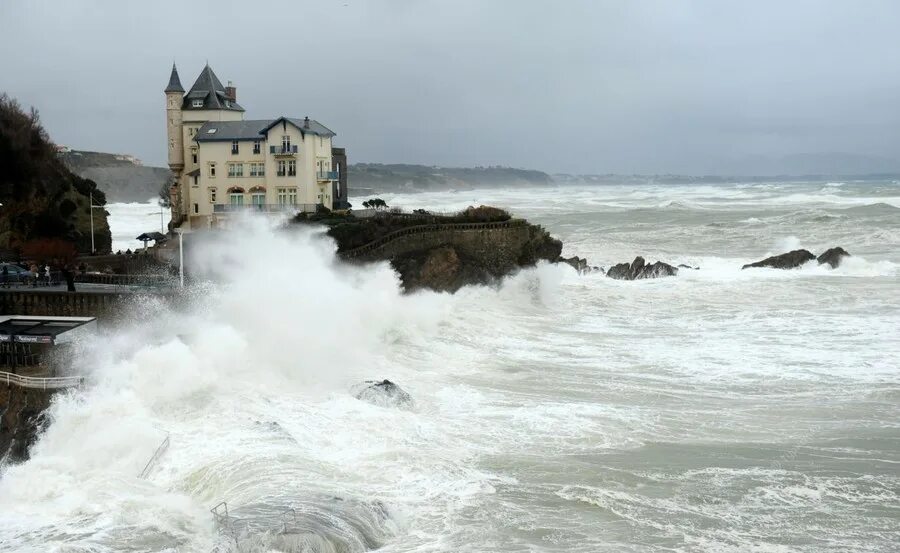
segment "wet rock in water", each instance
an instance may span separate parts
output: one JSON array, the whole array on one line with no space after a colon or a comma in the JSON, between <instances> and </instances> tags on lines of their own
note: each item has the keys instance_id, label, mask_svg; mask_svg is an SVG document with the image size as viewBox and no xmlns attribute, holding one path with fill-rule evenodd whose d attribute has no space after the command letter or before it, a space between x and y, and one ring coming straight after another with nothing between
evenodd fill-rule
<instances>
[{"instance_id":1,"label":"wet rock in water","mask_svg":"<svg viewBox=\"0 0 900 553\"><path fill-rule=\"evenodd\" d=\"M560 257L557 258L556 263L565 263L572 267L580 274L588 273L597 269L598 268L589 266L587 259L576 256L569 258Z\"/></svg>"},{"instance_id":2,"label":"wet rock in water","mask_svg":"<svg viewBox=\"0 0 900 553\"><path fill-rule=\"evenodd\" d=\"M660 261L648 265L642 257L638 256L631 264L625 263L621 263L609 268L605 276L619 280L635 280L657 278L677 275L678 271L676 267Z\"/></svg>"},{"instance_id":3,"label":"wet rock in water","mask_svg":"<svg viewBox=\"0 0 900 553\"><path fill-rule=\"evenodd\" d=\"M744 265L741 269L767 267L767 268L790 269L796 268L816 258L812 253L804 249L800 249L779 255L770 257L754 263Z\"/></svg>"},{"instance_id":4,"label":"wet rock in water","mask_svg":"<svg viewBox=\"0 0 900 553\"><path fill-rule=\"evenodd\" d=\"M699 270L699 266L696 267L685 264L680 264L679 263L678 268L682 268L695 270Z\"/></svg>"},{"instance_id":5,"label":"wet rock in water","mask_svg":"<svg viewBox=\"0 0 900 553\"><path fill-rule=\"evenodd\" d=\"M819 264L827 264L836 269L841 263L844 257L847 257L851 255L841 247L834 247L829 249L818 257L817 260Z\"/></svg>"},{"instance_id":6,"label":"wet rock in water","mask_svg":"<svg viewBox=\"0 0 900 553\"><path fill-rule=\"evenodd\" d=\"M397 385L389 380L386 379L382 381L367 381L356 388L354 395L357 399L383 407L391 407L403 409L412 409L414 406L414 401L410 395Z\"/></svg>"}]
</instances>

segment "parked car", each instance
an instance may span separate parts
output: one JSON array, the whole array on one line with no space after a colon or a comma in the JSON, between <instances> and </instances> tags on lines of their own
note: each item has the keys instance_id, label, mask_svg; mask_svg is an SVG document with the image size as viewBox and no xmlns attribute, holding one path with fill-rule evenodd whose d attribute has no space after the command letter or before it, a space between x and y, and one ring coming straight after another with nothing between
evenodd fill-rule
<instances>
[{"instance_id":1,"label":"parked car","mask_svg":"<svg viewBox=\"0 0 900 553\"><path fill-rule=\"evenodd\" d=\"M0 277L1 279L4 266L8 273L8 283L21 282L28 282L34 277L33 273L28 269L13 263L0 263Z\"/></svg>"}]
</instances>

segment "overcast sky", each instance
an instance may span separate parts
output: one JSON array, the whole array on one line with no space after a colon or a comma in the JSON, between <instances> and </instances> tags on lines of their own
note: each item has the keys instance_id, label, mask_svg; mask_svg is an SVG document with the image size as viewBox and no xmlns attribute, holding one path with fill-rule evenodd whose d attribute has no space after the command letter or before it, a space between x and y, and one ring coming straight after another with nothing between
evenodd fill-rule
<instances>
[{"instance_id":1,"label":"overcast sky","mask_svg":"<svg viewBox=\"0 0 900 553\"><path fill-rule=\"evenodd\" d=\"M207 60L222 81L233 80L247 118L309 115L333 129L353 162L404 162L446 166L503 165L559 172L713 172L725 163L750 157L833 152L900 158L900 1L681 0L639 1L331 0L251 1L0 0L0 90L38 108L53 140L73 148L132 153L153 165L166 163L164 94L173 59L187 90Z\"/></svg>"}]
</instances>

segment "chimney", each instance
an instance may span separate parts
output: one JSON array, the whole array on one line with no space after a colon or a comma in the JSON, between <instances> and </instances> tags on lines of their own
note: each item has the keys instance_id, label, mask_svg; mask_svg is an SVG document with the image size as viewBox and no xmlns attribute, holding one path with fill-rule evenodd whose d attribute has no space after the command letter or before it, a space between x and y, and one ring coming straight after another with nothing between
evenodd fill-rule
<instances>
[{"instance_id":1,"label":"chimney","mask_svg":"<svg viewBox=\"0 0 900 553\"><path fill-rule=\"evenodd\" d=\"M304 128L307 128L308 130L309 126L310 120L308 116L306 116L304 120Z\"/></svg>"},{"instance_id":2,"label":"chimney","mask_svg":"<svg viewBox=\"0 0 900 553\"><path fill-rule=\"evenodd\" d=\"M236 102L236 87L234 87L232 82L228 80L228 84L225 89L225 97L233 102Z\"/></svg>"}]
</instances>

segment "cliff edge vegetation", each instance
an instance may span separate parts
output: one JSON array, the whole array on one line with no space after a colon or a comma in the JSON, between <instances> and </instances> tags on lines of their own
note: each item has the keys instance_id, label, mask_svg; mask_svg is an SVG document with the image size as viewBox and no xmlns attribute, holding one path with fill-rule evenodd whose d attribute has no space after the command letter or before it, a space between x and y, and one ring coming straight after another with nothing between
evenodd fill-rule
<instances>
[{"instance_id":1,"label":"cliff edge vegetation","mask_svg":"<svg viewBox=\"0 0 900 553\"><path fill-rule=\"evenodd\" d=\"M91 251L91 220L90 195L96 207L105 205L106 197L93 181L76 176L57 158L55 146L40 123L37 111L32 108L27 114L16 101L5 94L0 94L0 205L0 249L22 255L31 250L40 251L52 242L69 243L79 252L87 253ZM95 249L102 253L110 252L111 240L106 210L94 208L93 221Z\"/></svg>"}]
</instances>

